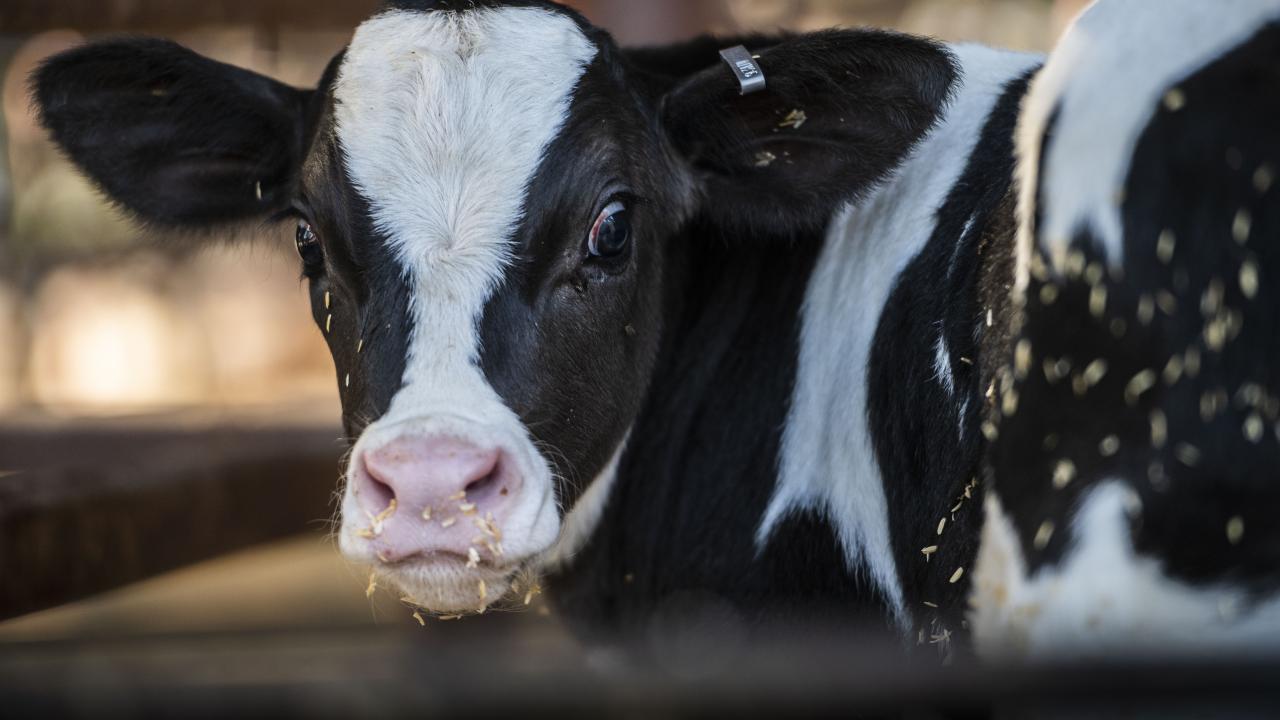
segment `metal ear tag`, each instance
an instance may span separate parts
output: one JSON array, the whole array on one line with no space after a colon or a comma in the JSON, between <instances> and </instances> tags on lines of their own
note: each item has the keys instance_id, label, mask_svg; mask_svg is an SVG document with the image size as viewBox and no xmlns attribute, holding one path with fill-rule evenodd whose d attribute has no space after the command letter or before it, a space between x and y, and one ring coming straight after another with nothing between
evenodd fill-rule
<instances>
[{"instance_id":1,"label":"metal ear tag","mask_svg":"<svg viewBox=\"0 0 1280 720\"><path fill-rule=\"evenodd\" d=\"M744 95L764 90L766 86L765 74L750 52L744 46L740 45L721 50L720 55L733 71L740 84L740 94Z\"/></svg>"}]
</instances>

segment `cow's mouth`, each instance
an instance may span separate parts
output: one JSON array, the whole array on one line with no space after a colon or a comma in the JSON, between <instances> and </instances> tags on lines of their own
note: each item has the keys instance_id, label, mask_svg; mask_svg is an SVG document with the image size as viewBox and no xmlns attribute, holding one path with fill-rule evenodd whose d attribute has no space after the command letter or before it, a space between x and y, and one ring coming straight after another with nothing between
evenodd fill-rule
<instances>
[{"instance_id":1,"label":"cow's mouth","mask_svg":"<svg viewBox=\"0 0 1280 720\"><path fill-rule=\"evenodd\" d=\"M539 534L526 530L505 534L499 531L487 536L482 527L494 527L482 519L470 530L459 529L457 541L428 545L424 542L406 554L397 550L406 546L405 537L417 538L416 527L398 528L390 523L377 534L360 523L345 523L339 535L339 546L346 559L370 568L369 592L388 591L412 608L440 615L477 614L491 609L524 606L530 593L539 593L537 579L550 550L540 536L544 534L555 536L559 528L558 518L540 518L534 525L548 524Z\"/></svg>"},{"instance_id":2,"label":"cow's mouth","mask_svg":"<svg viewBox=\"0 0 1280 720\"><path fill-rule=\"evenodd\" d=\"M537 592L536 579L529 562L511 562L500 565L486 564L474 565L469 559L450 552L438 552L415 556L396 562L378 562L372 567L371 588L386 587L397 593L400 600L407 605L440 615L483 613L492 608L520 605L533 593Z\"/></svg>"}]
</instances>

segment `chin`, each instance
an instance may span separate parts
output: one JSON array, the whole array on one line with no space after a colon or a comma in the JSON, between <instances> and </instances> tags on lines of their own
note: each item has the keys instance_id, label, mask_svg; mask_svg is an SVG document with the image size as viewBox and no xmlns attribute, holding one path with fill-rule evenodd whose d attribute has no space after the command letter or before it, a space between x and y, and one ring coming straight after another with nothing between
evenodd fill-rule
<instances>
[{"instance_id":1,"label":"chin","mask_svg":"<svg viewBox=\"0 0 1280 720\"><path fill-rule=\"evenodd\" d=\"M518 564L500 568L489 567L467 568L464 562L454 559L411 559L400 563L375 565L374 571L380 585L391 587L408 603L434 613L443 614L462 614L479 613L508 601L510 596L527 591L532 585L532 576L523 565Z\"/></svg>"}]
</instances>

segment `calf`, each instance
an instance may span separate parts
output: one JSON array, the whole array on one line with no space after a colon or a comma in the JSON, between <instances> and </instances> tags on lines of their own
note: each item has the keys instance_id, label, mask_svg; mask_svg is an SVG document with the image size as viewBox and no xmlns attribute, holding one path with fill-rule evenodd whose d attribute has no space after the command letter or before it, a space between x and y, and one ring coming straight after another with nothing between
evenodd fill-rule
<instances>
[{"instance_id":1,"label":"calf","mask_svg":"<svg viewBox=\"0 0 1280 720\"><path fill-rule=\"evenodd\" d=\"M865 30L694 42L666 48L623 50L576 14L551 2L394 2L361 26L314 90L293 89L158 40L121 40L72 50L45 63L33 83L42 119L60 145L117 203L149 223L186 229L292 217L314 315L334 355L346 429L354 442L342 503L341 549L423 607L443 613L475 611L531 591L530 573L550 573L556 602L583 626L614 635L642 631L655 615L710 609L748 626L793 620L870 623L939 646L964 629L986 476L998 487L991 502L977 616L992 637L1026 611L1025 559L1066 557L1067 527L1041 543L1042 508L1075 514L1074 498L1104 470L1079 461L1071 493L1054 495L1015 476L1043 472L1051 451L1018 436L1061 411L1084 425L1062 424L1064 449L1091 437L1084 426L1110 417L1080 399L1073 410L1029 374L1058 326L1062 343L1098 343L1091 313L1070 302L1081 291L1073 253L1036 264L1035 217L1046 197L1024 196L1021 253L1017 251L1014 130L1038 57ZM715 51L736 43L750 47L765 78L765 91L745 94ZM1056 281L1062 298L1052 311L1021 299ZM1036 179L1034 161L1022 172L1042 194L1073 194ZM1122 340L1151 351L1137 321ZM1028 137L1054 136L1025 122ZM1092 120L1063 116L1089 133Z\"/></svg>"}]
</instances>

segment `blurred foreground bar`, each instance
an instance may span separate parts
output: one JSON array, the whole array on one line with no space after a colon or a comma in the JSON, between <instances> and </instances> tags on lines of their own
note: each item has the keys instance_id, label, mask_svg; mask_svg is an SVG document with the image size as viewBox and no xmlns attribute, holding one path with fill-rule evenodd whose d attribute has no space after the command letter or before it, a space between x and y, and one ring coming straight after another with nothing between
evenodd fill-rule
<instances>
[{"instance_id":1,"label":"blurred foreground bar","mask_svg":"<svg viewBox=\"0 0 1280 720\"><path fill-rule=\"evenodd\" d=\"M62 604L237 549L318 528L331 516L330 499L339 476L340 432L335 428L300 424L202 423L176 417L163 420L59 424L0 424L0 619Z\"/></svg>"},{"instance_id":2,"label":"blurred foreground bar","mask_svg":"<svg viewBox=\"0 0 1280 720\"><path fill-rule=\"evenodd\" d=\"M117 641L0 644L0 705L13 716L307 717L630 717L649 718L764 717L1051 718L1140 717L1169 719L1273 717L1280 700L1275 664L1262 658L1233 658L982 667L969 664L943 668L929 662L911 664L877 646L752 647L750 652L714 653L648 668L596 661L566 648L515 640L488 617L482 622L432 623L418 632L333 628L315 632L163 637Z\"/></svg>"}]
</instances>

